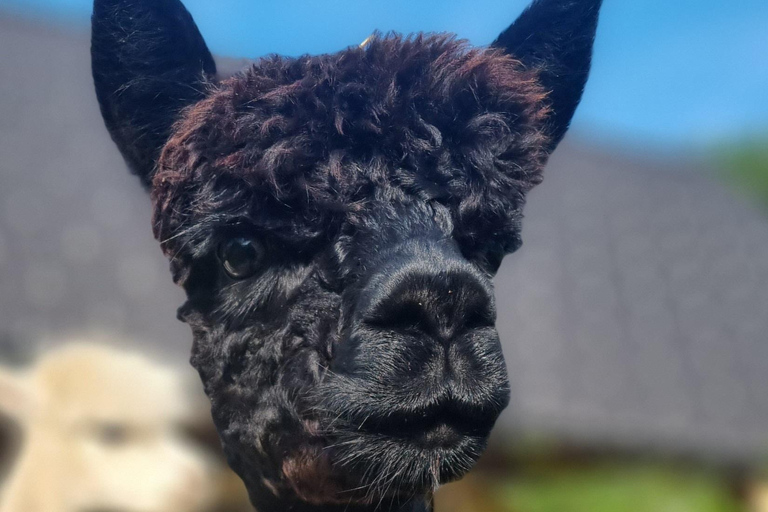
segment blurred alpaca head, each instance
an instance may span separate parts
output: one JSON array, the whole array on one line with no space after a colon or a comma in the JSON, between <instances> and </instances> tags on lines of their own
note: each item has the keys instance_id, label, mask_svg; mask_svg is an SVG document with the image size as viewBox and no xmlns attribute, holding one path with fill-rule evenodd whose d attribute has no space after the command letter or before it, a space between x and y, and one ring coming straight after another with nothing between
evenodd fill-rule
<instances>
[{"instance_id":1,"label":"blurred alpaca head","mask_svg":"<svg viewBox=\"0 0 768 512\"><path fill-rule=\"evenodd\" d=\"M194 407L184 379L179 373L139 355L98 345L77 343L47 353L31 367L19 370L0 369L0 412L15 422L21 433L21 445L8 471L0 502L1 512L198 512L205 509L213 491L212 462L180 434L180 427L194 420Z\"/></svg>"}]
</instances>

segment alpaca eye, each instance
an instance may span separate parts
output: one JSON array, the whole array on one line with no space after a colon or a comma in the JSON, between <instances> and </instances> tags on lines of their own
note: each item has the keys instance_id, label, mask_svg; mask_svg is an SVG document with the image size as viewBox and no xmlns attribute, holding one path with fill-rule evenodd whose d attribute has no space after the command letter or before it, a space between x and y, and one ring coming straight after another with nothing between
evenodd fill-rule
<instances>
[{"instance_id":1,"label":"alpaca eye","mask_svg":"<svg viewBox=\"0 0 768 512\"><path fill-rule=\"evenodd\" d=\"M129 431L127 426L117 423L105 423L97 426L96 431L97 437L101 443L105 445L116 446L125 444L129 436Z\"/></svg>"},{"instance_id":2,"label":"alpaca eye","mask_svg":"<svg viewBox=\"0 0 768 512\"><path fill-rule=\"evenodd\" d=\"M248 237L242 236L229 239L222 244L219 251L219 258L227 274L234 279L244 279L253 275L259 268L264 255L263 247L255 239Z\"/></svg>"}]
</instances>

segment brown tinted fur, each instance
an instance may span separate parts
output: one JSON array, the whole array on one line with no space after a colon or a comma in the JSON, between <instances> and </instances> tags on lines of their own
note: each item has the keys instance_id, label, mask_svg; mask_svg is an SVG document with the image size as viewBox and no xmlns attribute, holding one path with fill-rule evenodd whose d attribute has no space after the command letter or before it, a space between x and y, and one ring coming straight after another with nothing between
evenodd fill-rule
<instances>
[{"instance_id":1,"label":"brown tinted fur","mask_svg":"<svg viewBox=\"0 0 768 512\"><path fill-rule=\"evenodd\" d=\"M264 205L276 200L291 212L276 229L287 228L311 238L326 232L334 216L352 214L371 199L373 187L396 189L444 201L456 215L459 235L473 240L504 239L499 236L489 237L488 229L514 236L518 229L519 215L525 193L541 179L540 171L547 157L544 123L548 114L544 93L535 73L498 49L474 48L449 36L418 36L409 39L398 36L376 37L364 48L351 48L336 54L290 59L276 56L263 59L245 72L216 85L207 98L188 109L162 153L154 181L155 233L170 256L178 252L173 238L192 218L240 210L253 203Z\"/></svg>"}]
</instances>

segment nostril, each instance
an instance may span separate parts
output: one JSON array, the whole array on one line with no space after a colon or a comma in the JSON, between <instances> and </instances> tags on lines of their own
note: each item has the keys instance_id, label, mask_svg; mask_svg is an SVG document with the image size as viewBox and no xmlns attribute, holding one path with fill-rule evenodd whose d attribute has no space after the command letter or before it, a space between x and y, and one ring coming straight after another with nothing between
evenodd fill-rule
<instances>
[{"instance_id":1,"label":"nostril","mask_svg":"<svg viewBox=\"0 0 768 512\"><path fill-rule=\"evenodd\" d=\"M465 331L471 331L491 327L495 327L495 315L491 307L476 307L468 310L464 320L463 325Z\"/></svg>"},{"instance_id":2,"label":"nostril","mask_svg":"<svg viewBox=\"0 0 768 512\"><path fill-rule=\"evenodd\" d=\"M407 301L386 301L375 308L373 312L362 321L369 326L381 329L409 332L431 332L435 327L435 319L430 316L426 309L424 301L405 300Z\"/></svg>"},{"instance_id":3,"label":"nostril","mask_svg":"<svg viewBox=\"0 0 768 512\"><path fill-rule=\"evenodd\" d=\"M464 328L467 331L495 326L496 318L496 314L492 296L488 292L479 282L472 282L472 284L467 286L462 289L462 296L456 299L461 306L456 308L461 314L462 318L457 320Z\"/></svg>"}]
</instances>

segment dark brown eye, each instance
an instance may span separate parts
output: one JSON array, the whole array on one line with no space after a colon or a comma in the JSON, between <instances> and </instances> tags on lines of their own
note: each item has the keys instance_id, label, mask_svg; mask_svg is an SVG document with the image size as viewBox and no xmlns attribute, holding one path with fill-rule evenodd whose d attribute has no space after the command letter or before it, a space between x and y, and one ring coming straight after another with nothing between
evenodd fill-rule
<instances>
[{"instance_id":1,"label":"dark brown eye","mask_svg":"<svg viewBox=\"0 0 768 512\"><path fill-rule=\"evenodd\" d=\"M224 269L229 276L234 279L244 279L253 275L259 270L264 255L264 251L262 245L251 237L243 236L228 239L220 246L219 253L219 257Z\"/></svg>"}]
</instances>

